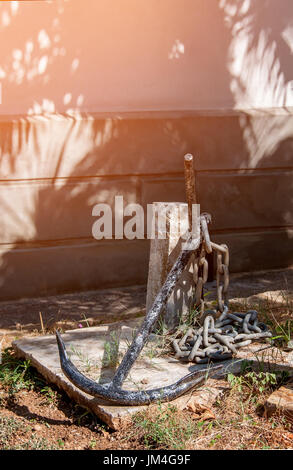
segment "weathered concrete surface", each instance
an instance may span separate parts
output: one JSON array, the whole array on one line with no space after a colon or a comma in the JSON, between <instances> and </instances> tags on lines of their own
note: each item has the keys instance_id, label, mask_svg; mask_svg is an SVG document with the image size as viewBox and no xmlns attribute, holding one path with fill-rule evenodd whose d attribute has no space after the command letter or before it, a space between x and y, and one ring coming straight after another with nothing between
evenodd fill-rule
<instances>
[{"instance_id":1,"label":"weathered concrete surface","mask_svg":"<svg viewBox=\"0 0 293 470\"><path fill-rule=\"evenodd\" d=\"M271 416L273 413L278 412L283 414L293 422L293 380L290 380L287 384L281 387L270 395L268 399L265 404L265 413L267 417Z\"/></svg>"},{"instance_id":2,"label":"weathered concrete surface","mask_svg":"<svg viewBox=\"0 0 293 470\"><path fill-rule=\"evenodd\" d=\"M188 205L185 203L180 203L174 202L170 203L160 202L154 202L152 216L153 224L153 238L151 239L146 304L146 311L149 311L157 295L161 289L169 273L181 251L184 240L179 236L185 234L188 230ZM175 326L181 316L189 312L193 300L195 287L193 277L193 257L188 264L167 302L166 307L162 312L165 324L170 328ZM194 231L199 235L199 214L194 214Z\"/></svg>"},{"instance_id":3,"label":"weathered concrete surface","mask_svg":"<svg viewBox=\"0 0 293 470\"><path fill-rule=\"evenodd\" d=\"M100 383L105 383L111 379L115 370L115 361L121 358L126 350L139 323L135 321L124 324L120 323L76 330L72 330L63 335L67 350L76 366L88 376ZM29 360L48 381L55 384L67 393L69 397L79 404L88 408L112 428L116 429L134 413L145 407L114 406L105 401L91 397L78 389L65 377L61 371L55 335L35 337L25 338L15 341L13 345L19 356L24 357ZM124 384L124 389L147 389L164 386L174 382L194 369L200 367L190 364L182 364L171 357L153 357L155 353L155 339L143 350L139 359L135 364L128 378ZM228 385L221 380L208 379L206 383L196 393L194 401L210 407L214 401ZM178 398L178 406L183 408L193 394L189 392L186 396Z\"/></svg>"},{"instance_id":4,"label":"weathered concrete surface","mask_svg":"<svg viewBox=\"0 0 293 470\"><path fill-rule=\"evenodd\" d=\"M108 382L113 376L116 363L121 360L141 320L137 320L94 327L72 330L62 335L73 362L86 375L100 383ZM93 398L76 388L63 374L61 370L55 336L48 336L28 337L15 341L13 345L19 356L24 357L29 360L49 382L53 383L66 392L68 396L79 404L88 408L111 427L116 429L134 413L145 407L114 406L103 400ZM228 386L227 382L223 380L227 372L238 373L241 369L242 359L250 359L257 371L262 360L262 368L270 370L283 369L293 373L293 353L281 353L274 348L258 351L267 346L262 344L255 344L240 351L238 356L230 361L225 361L223 371L217 374L217 378L209 379L198 390L192 391L172 402L183 410L191 398L193 403L210 407L216 399ZM147 389L159 387L171 384L191 371L205 367L192 364L181 363L172 357L158 357L157 346L157 337L153 334L152 339L141 353L124 385L124 389Z\"/></svg>"}]
</instances>

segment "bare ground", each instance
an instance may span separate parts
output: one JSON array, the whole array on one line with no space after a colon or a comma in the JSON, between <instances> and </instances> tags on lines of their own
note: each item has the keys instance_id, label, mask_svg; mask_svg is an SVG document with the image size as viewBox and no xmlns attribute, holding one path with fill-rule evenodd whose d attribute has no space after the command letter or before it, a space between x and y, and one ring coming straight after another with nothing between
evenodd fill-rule
<instances>
[{"instance_id":1,"label":"bare ground","mask_svg":"<svg viewBox=\"0 0 293 470\"><path fill-rule=\"evenodd\" d=\"M154 407L142 417L146 425L137 419L118 431L114 432L101 423L97 418L71 403L65 395L56 393L55 398L51 401L39 391L29 390L20 391L12 396L1 389L2 405L0 409L0 449L47 449L58 450L70 449L74 450L167 449L293 449L293 423L281 416L275 415L267 420L263 413L263 404L268 392L255 400L245 401L245 391L241 393L233 388L225 393L224 397L209 410L201 409L179 411L175 409L167 415L162 407Z\"/></svg>"}]
</instances>

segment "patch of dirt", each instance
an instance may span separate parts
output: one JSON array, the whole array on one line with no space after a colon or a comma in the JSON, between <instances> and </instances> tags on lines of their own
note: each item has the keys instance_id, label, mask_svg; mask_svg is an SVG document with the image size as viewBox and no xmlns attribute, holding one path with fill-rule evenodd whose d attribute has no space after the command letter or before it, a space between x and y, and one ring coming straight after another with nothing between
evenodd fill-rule
<instances>
[{"instance_id":1,"label":"patch of dirt","mask_svg":"<svg viewBox=\"0 0 293 470\"><path fill-rule=\"evenodd\" d=\"M128 449L129 444L126 440L121 438L123 431L115 433L87 411L70 402L67 397L59 393L56 403L50 403L38 392L31 390L21 391L11 397L0 389L2 405L0 409L0 448L19 449L85 450Z\"/></svg>"}]
</instances>

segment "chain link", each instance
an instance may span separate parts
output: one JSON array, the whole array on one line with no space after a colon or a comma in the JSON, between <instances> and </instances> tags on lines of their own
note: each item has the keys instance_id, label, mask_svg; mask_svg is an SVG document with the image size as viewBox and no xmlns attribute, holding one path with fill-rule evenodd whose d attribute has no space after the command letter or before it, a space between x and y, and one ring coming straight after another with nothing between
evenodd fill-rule
<instances>
[{"instance_id":1,"label":"chain link","mask_svg":"<svg viewBox=\"0 0 293 470\"><path fill-rule=\"evenodd\" d=\"M211 241L208 229L208 224L211 219L209 214L204 213L200 217L201 232L202 240L194 262L193 280L196 286L195 293L194 306L200 309L203 324L200 328L190 327L181 339L174 339L172 343L175 352L175 356L189 362L206 363L210 360L216 361L229 359L237 353L237 349L248 345L254 340L272 337L272 334L264 323L258 321L256 310L250 310L245 313L235 312L229 313L228 289L229 285L229 250L226 244L217 244ZM205 254L216 253L217 305L215 309L205 311L205 303L203 297L203 289L208 279L208 262Z\"/></svg>"}]
</instances>

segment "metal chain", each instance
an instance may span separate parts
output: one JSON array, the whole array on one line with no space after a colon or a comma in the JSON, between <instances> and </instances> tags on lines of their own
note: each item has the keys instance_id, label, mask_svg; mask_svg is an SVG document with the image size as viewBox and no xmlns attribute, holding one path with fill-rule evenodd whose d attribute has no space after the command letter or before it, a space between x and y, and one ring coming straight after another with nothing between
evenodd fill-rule
<instances>
[{"instance_id":1,"label":"metal chain","mask_svg":"<svg viewBox=\"0 0 293 470\"><path fill-rule=\"evenodd\" d=\"M223 245L217 245L213 242L213 247L217 253L217 272L216 276L217 282L217 294L218 308L220 312L224 311L225 306L229 307L228 298L229 276L229 251L227 245L221 244Z\"/></svg>"},{"instance_id":2,"label":"metal chain","mask_svg":"<svg viewBox=\"0 0 293 470\"><path fill-rule=\"evenodd\" d=\"M210 240L208 225L210 218L209 214L202 214L200 219L202 239L197 258L194 263L194 281L196 286L194 307L200 307L201 316L204 324L199 328L190 327L181 339L174 339L172 343L175 353L175 357L183 359L189 362L206 363L210 360L217 361L232 358L233 354L237 354L237 349L248 345L254 340L272 337L272 334L264 323L258 321L256 310L250 310L245 313L235 312L229 313L228 289L229 285L229 250L226 244L218 245ZM206 253L211 253L216 251L217 266L216 270L217 292L217 307L212 310L204 310L205 304L203 298L203 288L208 278L208 262L206 258Z\"/></svg>"}]
</instances>

